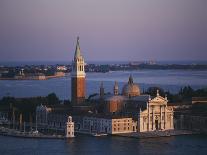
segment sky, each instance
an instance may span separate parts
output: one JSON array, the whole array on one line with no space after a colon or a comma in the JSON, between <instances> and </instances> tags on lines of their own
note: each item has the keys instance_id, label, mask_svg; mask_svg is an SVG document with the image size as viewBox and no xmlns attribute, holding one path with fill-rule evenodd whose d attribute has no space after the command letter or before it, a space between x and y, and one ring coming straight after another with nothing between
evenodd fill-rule
<instances>
[{"instance_id":1,"label":"sky","mask_svg":"<svg viewBox=\"0 0 207 155\"><path fill-rule=\"evenodd\" d=\"M86 61L134 61L153 60L157 61L168 60L207 60L207 0L0 0L0 61L71 61L75 52L76 37L80 36L80 43L81 51Z\"/></svg>"}]
</instances>

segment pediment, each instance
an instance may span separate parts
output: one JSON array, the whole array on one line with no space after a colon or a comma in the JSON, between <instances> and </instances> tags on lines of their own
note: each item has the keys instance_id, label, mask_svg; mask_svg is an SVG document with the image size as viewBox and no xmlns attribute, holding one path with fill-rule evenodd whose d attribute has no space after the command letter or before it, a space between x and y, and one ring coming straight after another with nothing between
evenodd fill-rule
<instances>
[{"instance_id":1,"label":"pediment","mask_svg":"<svg viewBox=\"0 0 207 155\"><path fill-rule=\"evenodd\" d=\"M158 104L161 105L159 104L163 105L161 104L166 105L167 104L167 100L164 98L160 96L156 96L156 97L152 99L149 103L152 104Z\"/></svg>"}]
</instances>

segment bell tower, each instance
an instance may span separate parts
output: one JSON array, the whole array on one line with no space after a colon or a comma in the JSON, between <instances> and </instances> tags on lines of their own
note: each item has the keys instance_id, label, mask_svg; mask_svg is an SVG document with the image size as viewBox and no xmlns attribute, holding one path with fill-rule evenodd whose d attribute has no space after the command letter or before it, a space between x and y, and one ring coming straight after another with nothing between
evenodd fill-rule
<instances>
[{"instance_id":1,"label":"bell tower","mask_svg":"<svg viewBox=\"0 0 207 155\"><path fill-rule=\"evenodd\" d=\"M72 62L71 82L71 100L73 105L79 105L83 103L84 103L85 99L85 75L86 77L84 66L84 59L82 55L81 54L79 43L79 37L77 37L77 41L76 46L74 58Z\"/></svg>"}]
</instances>

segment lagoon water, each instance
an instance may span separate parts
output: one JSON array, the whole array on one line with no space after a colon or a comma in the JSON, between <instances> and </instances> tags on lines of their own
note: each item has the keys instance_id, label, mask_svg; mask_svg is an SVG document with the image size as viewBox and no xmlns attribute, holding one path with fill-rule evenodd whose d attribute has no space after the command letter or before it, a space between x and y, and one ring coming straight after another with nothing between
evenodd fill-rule
<instances>
[{"instance_id":1,"label":"lagoon water","mask_svg":"<svg viewBox=\"0 0 207 155\"><path fill-rule=\"evenodd\" d=\"M167 137L154 138L142 139L138 139L122 137L100 137L82 136L78 136L72 139L65 140L45 139L33 139L8 137L0 136L0 154L3 155L65 155L118 155L146 155L144 154L163 155L205 155L207 151L207 137L199 135L188 135L183 136Z\"/></svg>"},{"instance_id":2,"label":"lagoon water","mask_svg":"<svg viewBox=\"0 0 207 155\"><path fill-rule=\"evenodd\" d=\"M207 71L180 70L140 70L138 71L121 71L105 73L87 73L86 81L87 92L87 96L94 93L98 93L99 91L100 82L103 81L106 92L112 92L114 83L114 81L117 81L119 85L119 91L121 94L121 88L128 80L129 75L132 74L135 82L139 84L142 90L146 90L149 86L157 86L161 87L167 91L169 90L170 92L175 93L179 91L181 87L189 85L196 89L200 88L207 87ZM0 80L0 98L4 96L26 97L37 96L45 96L50 93L54 92L62 99L70 99L70 77L69 75L66 77L53 79L42 81L22 80L24 81L10 80Z\"/></svg>"},{"instance_id":3,"label":"lagoon water","mask_svg":"<svg viewBox=\"0 0 207 155\"><path fill-rule=\"evenodd\" d=\"M122 137L100 137L78 136L73 139L66 140L44 139L29 139L19 138L0 136L0 155L76 155L74 154L80 155L84 154L95 155L101 154L102 155L130 155L137 154L178 155L186 154L191 155L202 155L207 153L207 136L193 135L189 135L187 136L180 136L159 138L137 139ZM113 85L115 80L118 82L120 90L125 82L126 83L130 74L132 74L135 82L139 84L142 90L146 89L150 86L159 86L172 92L177 92L183 86L189 85L196 89L199 88L207 87L207 71L177 70L139 70L141 71L125 72L127 71L120 72L98 73L87 73L87 95L100 92L99 91L100 80L104 82L106 92L112 92ZM49 93L54 92L62 99L66 99L70 98L70 77L68 77L47 80L43 81L31 81L27 80L21 81L0 81L0 97L7 95L18 97L41 96L47 95Z\"/></svg>"}]
</instances>

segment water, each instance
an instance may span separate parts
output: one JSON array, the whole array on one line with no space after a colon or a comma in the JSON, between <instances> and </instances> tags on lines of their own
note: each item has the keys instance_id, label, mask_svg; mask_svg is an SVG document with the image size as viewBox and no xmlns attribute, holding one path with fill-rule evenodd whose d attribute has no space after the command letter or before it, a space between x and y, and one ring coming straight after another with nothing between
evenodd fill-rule
<instances>
[{"instance_id":1,"label":"water","mask_svg":"<svg viewBox=\"0 0 207 155\"><path fill-rule=\"evenodd\" d=\"M66 140L36 139L28 139L9 137L0 136L0 155L46 155L44 154L53 155L79 155L86 154L95 155L99 154L104 155L119 155L148 154L181 155L185 154L192 155L199 155L206 154L207 150L207 136L195 135L189 135L187 136L181 136L157 138L141 139L137 139L122 137L100 137L78 136L73 139ZM115 80L118 81L120 90L125 82L126 83L130 74L132 74L134 78L134 82L139 83L141 89L145 89L150 86L160 86L165 89L174 92L178 91L183 86L190 85L194 88L198 88L207 87L207 71L175 70L140 70L142 71L124 72L94 73L87 73L87 93L88 95L92 93L99 92L100 81L104 81L105 90L112 92L113 85ZM0 97L7 95L19 97L34 96L44 96L51 92L55 92L62 99L70 97L70 76L62 78L54 79L43 81L31 81L27 80L21 81L0 81Z\"/></svg>"},{"instance_id":2,"label":"water","mask_svg":"<svg viewBox=\"0 0 207 155\"><path fill-rule=\"evenodd\" d=\"M101 80L104 82L105 92L113 92L114 81L118 81L119 89L119 93L126 82L127 83L129 75L132 74L134 79L134 82L140 85L141 90L145 90L151 86L158 86L163 88L167 91L168 90L173 93L175 93L179 91L181 87L189 85L196 89L200 88L207 87L207 71L178 70L141 70L137 71L133 71L131 72L125 71L112 72L106 73L87 73L86 81L87 92L87 96L94 93L99 93L99 88ZM0 98L4 96L26 97L37 96L45 96L50 93L54 92L62 99L69 99L70 97L71 84L70 77L68 76L66 77L41 81L26 80L20 81L4 80L0 80Z\"/></svg>"},{"instance_id":3,"label":"water","mask_svg":"<svg viewBox=\"0 0 207 155\"><path fill-rule=\"evenodd\" d=\"M201 155L206 154L207 150L207 136L195 135L190 135L186 136L165 137L159 138L137 139L122 137L98 137L82 136L78 136L73 139L64 140L46 139L27 139L10 137L6 137L0 136L0 154L3 155L47 155L80 155L84 154L95 155L126 155L152 154L167 155L181 155L185 154L192 155Z\"/></svg>"}]
</instances>

